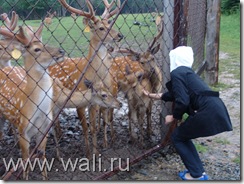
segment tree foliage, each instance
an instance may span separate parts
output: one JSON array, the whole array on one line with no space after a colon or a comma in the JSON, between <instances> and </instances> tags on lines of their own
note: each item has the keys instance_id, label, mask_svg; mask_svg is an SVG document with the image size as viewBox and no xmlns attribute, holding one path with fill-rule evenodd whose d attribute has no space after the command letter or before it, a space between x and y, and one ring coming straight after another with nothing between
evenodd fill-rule
<instances>
[{"instance_id":1,"label":"tree foliage","mask_svg":"<svg viewBox=\"0 0 244 184\"><path fill-rule=\"evenodd\" d=\"M69 11L68 13L64 8L63 9L58 1L59 0L0 0L0 13L4 12L8 13L14 10L19 14L20 18L25 19L43 19L47 14L47 12L52 12L56 11L58 16L61 16L70 15ZM122 13L143 13L159 11L162 12L163 7L162 2L161 0L149 0L145 1L139 0L128 0L127 3L122 11ZM85 0L66 0L68 4L69 4L74 7L80 9L87 10L87 6L86 5ZM101 15L103 13L104 9L104 5L102 1L103 0L90 0L93 5L97 15ZM126 0L121 0L121 4L122 3ZM158 10L154 10L156 6ZM111 2L111 0L108 1Z\"/></svg>"},{"instance_id":2,"label":"tree foliage","mask_svg":"<svg viewBox=\"0 0 244 184\"><path fill-rule=\"evenodd\" d=\"M238 0L222 0L221 5L221 9L223 14L232 14L237 12L240 11L240 1Z\"/></svg>"}]
</instances>

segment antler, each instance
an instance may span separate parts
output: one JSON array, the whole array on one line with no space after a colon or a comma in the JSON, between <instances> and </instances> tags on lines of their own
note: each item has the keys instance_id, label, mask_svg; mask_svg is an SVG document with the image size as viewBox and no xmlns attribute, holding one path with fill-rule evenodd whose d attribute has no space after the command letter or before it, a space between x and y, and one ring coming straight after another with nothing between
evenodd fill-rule
<instances>
[{"instance_id":1,"label":"antler","mask_svg":"<svg viewBox=\"0 0 244 184\"><path fill-rule=\"evenodd\" d=\"M15 11L12 11L12 15L11 22L9 19L7 13L4 13L0 15L1 19L4 21L6 28L12 31L16 28L18 20L18 13L17 15Z\"/></svg>"},{"instance_id":2,"label":"antler","mask_svg":"<svg viewBox=\"0 0 244 184\"><path fill-rule=\"evenodd\" d=\"M9 30L2 28L0 28L0 34L6 37L10 38L14 38L15 36L15 34L14 33L9 31Z\"/></svg>"},{"instance_id":3,"label":"antler","mask_svg":"<svg viewBox=\"0 0 244 184\"><path fill-rule=\"evenodd\" d=\"M9 38L14 38L16 39L21 43L26 46L27 46L31 43L35 41L40 41L41 39L41 35L43 28L43 24L44 26L43 21L39 27L36 32L33 32L29 31L28 33L28 37L25 35L24 30L22 26L19 26L19 32L16 34L14 34L11 30L3 29L5 28L0 28L0 34ZM30 29L29 27L28 29Z\"/></svg>"},{"instance_id":4,"label":"antler","mask_svg":"<svg viewBox=\"0 0 244 184\"><path fill-rule=\"evenodd\" d=\"M59 1L62 5L64 7L69 11L72 13L75 13L79 15L84 16L90 19L94 22L97 22L98 20L95 15L95 12L91 3L90 4L90 0L86 0L86 3L89 9L89 12L86 12L75 8L70 6L70 5L67 4L66 0L59 0Z\"/></svg>"},{"instance_id":5,"label":"antler","mask_svg":"<svg viewBox=\"0 0 244 184\"><path fill-rule=\"evenodd\" d=\"M156 42L161 36L163 32L163 27L162 25L161 29L156 37L155 36L152 42L149 46L148 50L151 50Z\"/></svg>"},{"instance_id":6,"label":"antler","mask_svg":"<svg viewBox=\"0 0 244 184\"><path fill-rule=\"evenodd\" d=\"M117 0L117 4L115 9L111 12L110 12L115 2L115 0L111 0L113 1L110 3L108 3L108 0L103 0L105 7L104 13L102 14L101 18L104 19L108 19L112 17L114 15L118 13L120 8L121 4L120 0Z\"/></svg>"}]
</instances>

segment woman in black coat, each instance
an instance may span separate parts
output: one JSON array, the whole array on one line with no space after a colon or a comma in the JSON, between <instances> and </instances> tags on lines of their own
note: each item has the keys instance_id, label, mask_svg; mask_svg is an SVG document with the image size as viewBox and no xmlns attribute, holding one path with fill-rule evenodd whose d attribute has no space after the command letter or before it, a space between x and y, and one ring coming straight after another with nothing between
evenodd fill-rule
<instances>
[{"instance_id":1,"label":"woman in black coat","mask_svg":"<svg viewBox=\"0 0 244 184\"><path fill-rule=\"evenodd\" d=\"M155 99L161 99L165 101L174 101L173 114L165 116L165 123L168 124L174 121L181 122L183 114L186 113L189 115L186 120L177 127L172 134L171 139L187 170L179 173L179 176L184 180L208 180L208 176L206 174L196 149L191 140L195 138L210 136L227 131L231 131L232 127L228 112L223 102L219 97L219 93L211 90L205 82L191 69L193 61L193 52L191 47L180 46L170 52L170 70L171 80L166 85L168 92L163 94L161 93L154 94L143 90L144 94Z\"/></svg>"}]
</instances>

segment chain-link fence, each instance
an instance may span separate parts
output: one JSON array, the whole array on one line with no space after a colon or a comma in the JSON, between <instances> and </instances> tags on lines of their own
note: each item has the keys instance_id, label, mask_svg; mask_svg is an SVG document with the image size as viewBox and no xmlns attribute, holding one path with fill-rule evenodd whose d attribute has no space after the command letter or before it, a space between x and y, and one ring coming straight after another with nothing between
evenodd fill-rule
<instances>
[{"instance_id":1,"label":"chain-link fence","mask_svg":"<svg viewBox=\"0 0 244 184\"><path fill-rule=\"evenodd\" d=\"M204 59L204 50L206 1L200 0L196 1L186 0L165 1L155 0L146 1L136 0L107 1L89 0L16 1L1 1L0 11L2 20L1 24L0 57L1 67L0 75L0 109L2 115L0 125L2 131L0 145L0 174L7 180L17 180L29 177L30 180L38 180L42 178L52 180L89 180L104 179L114 174L122 180L120 173L129 173L130 165L140 160L159 149L167 133L167 128L163 124L163 114L171 111L171 105L165 104L160 101L152 101L142 94L142 88L152 92L160 92L169 79L169 51L179 45L189 45L193 47L196 60L196 68Z\"/></svg>"}]
</instances>

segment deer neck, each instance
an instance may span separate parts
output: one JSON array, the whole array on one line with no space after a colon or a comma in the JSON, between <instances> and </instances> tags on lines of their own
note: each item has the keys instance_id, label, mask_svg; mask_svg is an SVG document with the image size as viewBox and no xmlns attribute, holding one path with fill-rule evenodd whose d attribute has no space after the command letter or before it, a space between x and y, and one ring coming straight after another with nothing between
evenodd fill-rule
<instances>
[{"instance_id":1,"label":"deer neck","mask_svg":"<svg viewBox=\"0 0 244 184\"><path fill-rule=\"evenodd\" d=\"M53 82L47 70L41 66L34 60L34 63L32 59L24 58L24 64L26 72L26 78L27 84L25 90L26 95L29 95L34 96L34 94L47 95L51 95L50 98L52 95L52 82Z\"/></svg>"},{"instance_id":2,"label":"deer neck","mask_svg":"<svg viewBox=\"0 0 244 184\"><path fill-rule=\"evenodd\" d=\"M68 101L65 106L65 108L76 108L83 107L89 104L92 99L92 93L90 89L82 91L75 91L72 95L70 99ZM55 86L54 91L54 100L56 104L59 108L60 107L64 104L66 100L68 95L70 94L71 90L67 88L63 87L62 89L60 88L56 88Z\"/></svg>"},{"instance_id":3,"label":"deer neck","mask_svg":"<svg viewBox=\"0 0 244 184\"><path fill-rule=\"evenodd\" d=\"M104 43L99 47L101 48L97 48L100 42L94 39L91 39L88 56L87 59L89 60L95 53L95 57L94 57L92 62L91 63L91 67L88 68L89 71L95 75L93 76L97 76L98 80L105 79L108 73L110 67L112 63L112 59L111 55L107 52L107 48Z\"/></svg>"}]
</instances>

